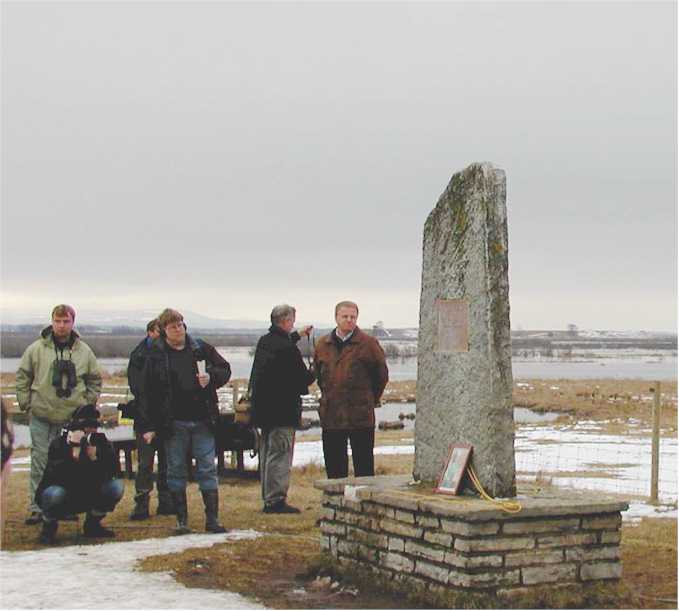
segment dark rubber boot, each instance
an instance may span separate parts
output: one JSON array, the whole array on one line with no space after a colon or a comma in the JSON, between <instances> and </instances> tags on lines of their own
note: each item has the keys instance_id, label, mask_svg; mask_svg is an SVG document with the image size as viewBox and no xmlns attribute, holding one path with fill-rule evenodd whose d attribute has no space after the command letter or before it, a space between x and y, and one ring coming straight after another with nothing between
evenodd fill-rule
<instances>
[{"instance_id":1,"label":"dark rubber boot","mask_svg":"<svg viewBox=\"0 0 679 611\"><path fill-rule=\"evenodd\" d=\"M158 501L157 515L175 515L175 511L174 506L171 495L169 491L163 491L158 493Z\"/></svg>"},{"instance_id":2,"label":"dark rubber boot","mask_svg":"<svg viewBox=\"0 0 679 611\"><path fill-rule=\"evenodd\" d=\"M177 522L175 530L175 534L178 535L190 534L192 532L188 525L188 513L186 491L182 491L180 492L172 492L172 496Z\"/></svg>"},{"instance_id":3,"label":"dark rubber boot","mask_svg":"<svg viewBox=\"0 0 679 611\"><path fill-rule=\"evenodd\" d=\"M58 527L58 522L55 520L51 521L43 521L41 532L38 541L40 544L49 545L53 544L55 539L56 534Z\"/></svg>"},{"instance_id":4,"label":"dark rubber boot","mask_svg":"<svg viewBox=\"0 0 679 611\"><path fill-rule=\"evenodd\" d=\"M282 500L272 505L266 505L263 510L263 513L284 514L299 514L300 510L297 508L289 505L284 501L286 500Z\"/></svg>"},{"instance_id":5,"label":"dark rubber boot","mask_svg":"<svg viewBox=\"0 0 679 611\"><path fill-rule=\"evenodd\" d=\"M90 538L114 538L115 534L112 530L108 529L101 525L101 522L104 516L96 516L89 513L88 514L83 526L83 536Z\"/></svg>"},{"instance_id":6,"label":"dark rubber boot","mask_svg":"<svg viewBox=\"0 0 679 611\"><path fill-rule=\"evenodd\" d=\"M135 506L132 512L129 517L130 520L144 520L150 518L149 509L149 493L142 493L135 496Z\"/></svg>"},{"instance_id":7,"label":"dark rubber boot","mask_svg":"<svg viewBox=\"0 0 679 611\"><path fill-rule=\"evenodd\" d=\"M218 523L218 489L213 490L201 491L205 507L206 521L206 532L215 533L225 533L226 529L222 525Z\"/></svg>"}]
</instances>

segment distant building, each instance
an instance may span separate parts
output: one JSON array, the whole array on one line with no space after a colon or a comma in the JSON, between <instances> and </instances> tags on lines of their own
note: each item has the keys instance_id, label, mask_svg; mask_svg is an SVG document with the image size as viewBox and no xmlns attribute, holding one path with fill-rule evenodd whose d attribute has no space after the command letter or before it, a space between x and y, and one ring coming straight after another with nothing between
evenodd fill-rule
<instances>
[{"instance_id":1,"label":"distant building","mask_svg":"<svg viewBox=\"0 0 679 611\"><path fill-rule=\"evenodd\" d=\"M372 328L372 336L379 338L387 338L391 337L391 333L386 329L384 327L384 323L381 321L377 321Z\"/></svg>"}]
</instances>

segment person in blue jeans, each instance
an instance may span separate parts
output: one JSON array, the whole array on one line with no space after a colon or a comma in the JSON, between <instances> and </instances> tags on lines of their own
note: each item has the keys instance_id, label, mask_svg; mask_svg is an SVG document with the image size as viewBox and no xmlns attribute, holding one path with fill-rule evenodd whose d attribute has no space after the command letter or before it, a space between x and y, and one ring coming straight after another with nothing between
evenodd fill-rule
<instances>
[{"instance_id":1,"label":"person in blue jeans","mask_svg":"<svg viewBox=\"0 0 679 611\"><path fill-rule=\"evenodd\" d=\"M112 446L104 434L96 432L100 414L94 405L86 405L77 409L62 434L51 442L48 452L47 466L37 489L35 500L42 512L43 525L38 542L45 544L53 544L58 527L58 520L77 513L88 512L83 527L84 537L114 537L114 532L101 524L103 517L113 510L124 494L124 483L116 477L116 457Z\"/></svg>"},{"instance_id":2,"label":"person in blue jeans","mask_svg":"<svg viewBox=\"0 0 679 611\"><path fill-rule=\"evenodd\" d=\"M188 462L192 457L197 462L194 476L200 488L205 507L206 532L221 533L226 531L218 521L219 504L214 431L219 416L217 389L228 382L231 372L229 363L220 356L214 347L187 334L183 316L178 311L167 308L158 317L162 336L155 340L146 355L142 375L145 392L141 396L135 424L146 443L151 443L158 436L164 440L168 465L167 481L175 509L177 520L176 534L189 534L186 489L188 477Z\"/></svg>"}]
</instances>

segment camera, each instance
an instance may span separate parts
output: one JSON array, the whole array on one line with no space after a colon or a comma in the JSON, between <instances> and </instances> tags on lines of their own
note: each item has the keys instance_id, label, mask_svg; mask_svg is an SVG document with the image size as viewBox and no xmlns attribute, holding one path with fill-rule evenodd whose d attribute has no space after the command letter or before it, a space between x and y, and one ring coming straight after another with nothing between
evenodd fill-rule
<instances>
[{"instance_id":1,"label":"camera","mask_svg":"<svg viewBox=\"0 0 679 611\"><path fill-rule=\"evenodd\" d=\"M54 363L52 378L52 384L56 389L56 393L57 397L62 398L70 397L73 388L75 388L77 384L76 370L73 362L69 360L63 360L57 359ZM64 377L66 384L64 388Z\"/></svg>"},{"instance_id":2,"label":"camera","mask_svg":"<svg viewBox=\"0 0 679 611\"><path fill-rule=\"evenodd\" d=\"M67 435L67 442L69 446L74 447L84 447L88 445L92 445L92 433L87 434L86 435L82 429L71 429ZM75 435L75 433L82 433L82 435Z\"/></svg>"}]
</instances>

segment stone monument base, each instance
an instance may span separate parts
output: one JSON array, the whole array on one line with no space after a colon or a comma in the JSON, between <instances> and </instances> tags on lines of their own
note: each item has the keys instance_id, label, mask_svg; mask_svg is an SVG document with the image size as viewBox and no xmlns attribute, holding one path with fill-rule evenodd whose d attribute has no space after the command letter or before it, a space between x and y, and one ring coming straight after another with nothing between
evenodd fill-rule
<instances>
[{"instance_id":1,"label":"stone monument base","mask_svg":"<svg viewBox=\"0 0 679 611\"><path fill-rule=\"evenodd\" d=\"M495 504L470 496L433 495L431 486L409 485L410 476L378 476L317 481L314 486L323 491L321 518L321 548L330 553L340 566L353 566L398 583L422 587L509 594L532 586L578 584L600 580L620 579L622 572L620 558L621 512L628 508L627 503L603 498L598 494L554 492L516 497L523 510L512 515L499 510Z\"/></svg>"}]
</instances>

